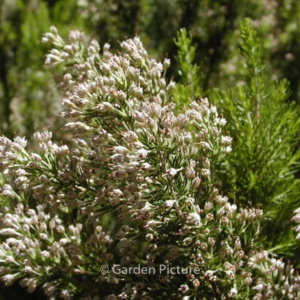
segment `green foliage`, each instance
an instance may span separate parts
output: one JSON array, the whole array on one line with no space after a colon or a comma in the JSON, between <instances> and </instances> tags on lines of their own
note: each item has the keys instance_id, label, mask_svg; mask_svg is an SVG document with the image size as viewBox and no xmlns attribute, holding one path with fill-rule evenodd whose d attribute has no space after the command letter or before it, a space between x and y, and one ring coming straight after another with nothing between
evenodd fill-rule
<instances>
[{"instance_id":1,"label":"green foliage","mask_svg":"<svg viewBox=\"0 0 300 300\"><path fill-rule=\"evenodd\" d=\"M236 87L227 91L212 90L210 97L221 110L228 121L227 128L233 140L232 146L234 150L229 159L228 171L221 179L224 188L237 203L260 207L264 210L265 216L264 231L269 249L273 248L276 253L284 254L298 262L300 258L294 256L294 237L292 233L290 220L294 209L299 205L299 197L300 193L299 180L295 178L295 173L299 167L299 159L300 151L296 147L299 140L299 107L286 101L289 95L288 83L285 79L274 83L265 69L265 63L262 59L263 49L257 31L253 29L249 20L244 20L241 24L241 52L244 58L245 65L242 71L244 82Z\"/></svg>"},{"instance_id":2,"label":"green foliage","mask_svg":"<svg viewBox=\"0 0 300 300\"><path fill-rule=\"evenodd\" d=\"M0 131L11 137L15 131L24 135L26 131L31 133L37 124L47 124L45 121L51 122L53 114L51 103L51 91L49 83L51 74L42 69L43 59L45 48L41 46L40 40L42 33L50 26L48 11L46 5L42 2L38 4L33 1L26 2L17 0L19 1L3 1L0 8L2 15L1 37L0 44L1 51L0 53L2 66L1 67L1 103L0 112L3 116L0 125ZM44 86L43 91L40 86Z\"/></svg>"},{"instance_id":3,"label":"green foliage","mask_svg":"<svg viewBox=\"0 0 300 300\"><path fill-rule=\"evenodd\" d=\"M183 113L194 99L207 95L227 122L226 133L232 137L232 153L212 153L210 157L211 179L220 190L241 208L262 208L265 214L257 229L249 231L251 226L242 227L240 231L231 234L241 234L242 246L249 250L254 238L256 247L262 247L286 261L290 260L299 267L300 263L299 253L300 249L296 243L291 220L294 211L299 205L299 181L294 177L299 168L299 102L300 38L299 31L300 5L298 0L245 1L232 0L212 1L168 0L163 2L159 0L107 0L78 1L36 0L4 0L0 4L0 133L12 138L15 134L30 137L35 130L50 127L53 131L54 140L65 140L70 144L69 135L60 131L64 120L57 118L57 110L62 110L57 99L62 98L67 84L69 91L73 91L74 86L85 81L89 74L82 75L81 55L66 65L57 66L49 70L42 67L47 47L40 42L43 33L54 23L64 38L72 28L84 29L90 33L85 40L100 40L102 44L110 40L112 50L121 48L118 41L138 33L152 57L166 57L172 59L171 67L166 74L166 82L171 78L178 82L168 97L176 103L176 114ZM112 230L117 226L112 214L106 214L103 227L110 223ZM3 291L3 298L13 297L20 292L13 287L13 292ZM222 238L228 237L227 232L217 235L216 227L211 228L221 245ZM33 295L24 294L18 298L42 298L40 290ZM1 180L0 186L13 183L11 178L5 175ZM205 132L201 129L188 125L192 135ZM180 169L181 157L168 161ZM219 263L219 258L211 257L210 268ZM76 214L75 209L64 221L71 222ZM35 200L30 196L30 206L35 209ZM4 206L8 198L0 196ZM176 188L186 183L179 180ZM162 88L163 81L154 88ZM168 227L169 232L175 232L173 227ZM94 117L93 126L99 126ZM245 17L250 17L252 21L247 20L241 21ZM202 167L195 170L201 175ZM20 199L10 204L12 208ZM189 135L182 138L188 142ZM4 167L1 157L0 167ZM166 157L174 150L174 146Z\"/></svg>"},{"instance_id":4,"label":"green foliage","mask_svg":"<svg viewBox=\"0 0 300 300\"><path fill-rule=\"evenodd\" d=\"M174 43L178 48L178 53L176 57L175 57L178 62L179 66L178 74L180 83L176 85L173 94L175 103L176 103L179 110L182 106L186 106L192 98L202 94L201 87L200 82L201 84L200 67L196 64L194 64L196 50L196 46L192 45L192 37L190 34L189 38L185 29L181 29L177 34L177 39L174 39Z\"/></svg>"},{"instance_id":5,"label":"green foliage","mask_svg":"<svg viewBox=\"0 0 300 300\"><path fill-rule=\"evenodd\" d=\"M219 115L217 109L205 98L195 99L191 90L191 76L195 76L197 67L184 65L182 57L193 58L194 49L183 30L177 38L183 43L179 53L183 72L183 88L177 90L183 103L191 102L178 112L174 111L174 81L164 78L171 61L167 58L161 63L151 58L138 37L126 40L120 44L122 52L112 53L108 44L103 45L103 55L96 40L87 44L83 32L71 31L66 42L60 37L56 28L52 26L42 40L54 46L46 58L46 64L62 73L60 85L63 95L61 116L68 132L69 146L52 143L52 133L48 131L38 132L33 135L38 151L28 151L26 138L16 137L12 140L0 137L0 151L2 180L0 198L4 206L1 213L2 223L0 230L0 278L7 287L17 282L30 293L42 289L49 299L68 299L99 296L114 300L120 298L168 299L257 298L262 293L277 299L299 297L297 287L300 277L294 275L291 266L273 257L272 249L265 252L261 229L262 209L238 205L223 194L229 186L223 189L221 173L223 166L232 169L230 156L227 164L220 163L231 153L231 138L223 131L227 121ZM244 52L248 54L253 32L246 22L242 28L244 39ZM107 216L113 219L110 233L106 232ZM256 98L257 91L264 92L263 88L250 93L248 97ZM133 273L129 270L141 268L149 271ZM253 89L252 76L249 76L249 88L244 91ZM161 267L174 269L163 273ZM256 68L256 60L251 64Z\"/></svg>"},{"instance_id":6,"label":"green foliage","mask_svg":"<svg viewBox=\"0 0 300 300\"><path fill-rule=\"evenodd\" d=\"M42 34L48 29L53 22L58 24L58 28L62 27L62 32L68 33L68 26L80 26L80 18L76 12L77 6L73 0L69 1L56 1L54 6L49 7L47 1L38 1L34 0L26 1L19 0L13 1L4 0L0 5L1 20L0 33L0 51L1 67L0 76L0 113L2 117L0 124L0 132L11 137L16 133L23 135L32 133L36 127L43 127L52 126L54 125L58 107L53 105L54 101L58 94L55 88L51 73L43 67L44 63L44 56L46 52L45 46L41 42ZM56 130L57 138L61 138L59 130ZM57 123L57 129L61 124Z\"/></svg>"},{"instance_id":7,"label":"green foliage","mask_svg":"<svg viewBox=\"0 0 300 300\"><path fill-rule=\"evenodd\" d=\"M0 5L1 19L1 32L0 111L3 120L0 125L0 131L12 137L15 132L21 134L30 134L35 128L53 126L57 108L50 107L57 95L54 91L50 74L43 69L42 62L45 49L40 43L42 33L53 23L65 37L68 30L73 28L84 29L90 33L90 37L105 42L109 41L115 50L118 46L118 41L138 33L150 53L155 57L168 53L168 57L173 58L177 50L172 38L180 28L184 28L193 35L194 42L198 45L194 60L201 68L202 79L199 88L203 91L216 86L223 88L233 87L240 78L240 56L238 50L238 24L242 18L249 17L258 25L265 44L264 59L271 62L268 66L272 75L272 79L285 78L289 80L294 101L298 102L298 61L300 40L297 28L300 12L300 7L297 0L273 1L206 1L168 0L164 2L157 0L139 0L79 1L72 0L60 1L55 0L47 1L32 0L28 1L17 0L13 1L3 0ZM168 76L177 76L178 65L172 63Z\"/></svg>"}]
</instances>

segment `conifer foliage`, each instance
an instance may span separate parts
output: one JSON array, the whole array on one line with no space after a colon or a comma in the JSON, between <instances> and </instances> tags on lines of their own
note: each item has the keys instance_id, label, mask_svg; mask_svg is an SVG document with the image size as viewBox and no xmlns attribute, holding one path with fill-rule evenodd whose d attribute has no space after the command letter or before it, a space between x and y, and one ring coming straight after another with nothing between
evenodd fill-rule
<instances>
[{"instance_id":1,"label":"conifer foliage","mask_svg":"<svg viewBox=\"0 0 300 300\"><path fill-rule=\"evenodd\" d=\"M232 146L234 150L228 158L229 168L222 178L223 187L239 204L257 206L264 210L264 220L263 231L267 237L267 245L282 254L289 255L299 263L299 257L294 258L295 242L290 220L293 215L293 211L299 206L300 184L294 175L299 168L300 151L298 147L299 143L299 107L294 103L285 101L289 95L288 82L284 80L275 82L270 79L270 75L265 69L266 64L262 59L263 46L257 32L253 29L249 20L245 19L241 24L240 30L241 38L240 48L244 61L244 70L241 70L243 82L232 89L225 91L215 90L211 92L211 97L228 121L227 129L233 139Z\"/></svg>"}]
</instances>

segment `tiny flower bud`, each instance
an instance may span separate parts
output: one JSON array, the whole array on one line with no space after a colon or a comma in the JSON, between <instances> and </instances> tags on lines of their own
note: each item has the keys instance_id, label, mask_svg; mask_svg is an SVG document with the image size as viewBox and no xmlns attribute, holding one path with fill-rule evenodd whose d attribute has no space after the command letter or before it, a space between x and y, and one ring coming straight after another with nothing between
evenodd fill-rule
<instances>
[{"instance_id":1,"label":"tiny flower bud","mask_svg":"<svg viewBox=\"0 0 300 300\"><path fill-rule=\"evenodd\" d=\"M149 241L153 240L154 236L153 238L153 234L147 234L146 236L146 240Z\"/></svg>"},{"instance_id":2,"label":"tiny flower bud","mask_svg":"<svg viewBox=\"0 0 300 300\"><path fill-rule=\"evenodd\" d=\"M166 202L165 200L164 207L166 209L171 209L176 201L177 200L167 200Z\"/></svg>"}]
</instances>

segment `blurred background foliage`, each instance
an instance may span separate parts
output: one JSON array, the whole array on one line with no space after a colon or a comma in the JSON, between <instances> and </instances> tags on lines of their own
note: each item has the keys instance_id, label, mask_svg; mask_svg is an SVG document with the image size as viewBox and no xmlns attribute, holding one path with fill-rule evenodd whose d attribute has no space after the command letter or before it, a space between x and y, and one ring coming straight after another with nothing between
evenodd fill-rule
<instances>
[{"instance_id":1,"label":"blurred background foliage","mask_svg":"<svg viewBox=\"0 0 300 300\"><path fill-rule=\"evenodd\" d=\"M182 83L176 86L174 97L175 103L185 105L181 101L191 96L208 95L228 121L228 129L233 139L233 152L228 161L227 173L219 175L224 187L230 198L247 205L259 205L267 209L267 223L262 232L270 238L267 245L275 250L277 244L279 255L287 252L287 257L299 266L299 247L291 242L294 238L289 220L299 201L299 181L293 176L299 168L299 143L297 139L300 93L299 79L300 63L300 1L294 0L91 0L1 0L0 8L0 133L11 138L15 135L25 136L29 139L35 129L40 130L47 128L53 131L56 141L64 138L60 130L62 124L58 116L60 95L56 85L61 79L59 72L44 67L45 55L49 49L41 42L42 35L52 25L56 26L61 36L66 37L71 29L82 29L89 39L97 39L101 46L108 41L116 51L123 39L138 34L151 55L162 60L166 55L173 61L167 75ZM244 58L240 50L241 35L238 26L245 17L250 18L259 35L262 46L258 54L254 43L252 55L257 55L256 65L251 65L251 48ZM257 93L270 100L265 102L260 118L260 124L249 127L255 119L254 113L247 120L247 106L254 93L251 89L251 80L256 77L251 74L251 67L259 69L257 77L262 87ZM36 293L33 299L42 299ZM264 60L266 64L259 63L259 59Z\"/></svg>"}]
</instances>

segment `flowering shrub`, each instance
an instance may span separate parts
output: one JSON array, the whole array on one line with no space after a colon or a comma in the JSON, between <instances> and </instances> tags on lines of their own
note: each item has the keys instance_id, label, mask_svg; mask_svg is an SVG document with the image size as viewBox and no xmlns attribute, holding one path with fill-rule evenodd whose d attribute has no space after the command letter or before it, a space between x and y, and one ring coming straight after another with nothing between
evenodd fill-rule
<instances>
[{"instance_id":1,"label":"flowering shrub","mask_svg":"<svg viewBox=\"0 0 300 300\"><path fill-rule=\"evenodd\" d=\"M299 286L300 277L295 275L292 266L272 257L259 241L260 223L263 213L259 207L239 207L222 194L216 168L222 166L223 157L231 150L231 138L224 133L225 119L219 116L217 110L206 98L192 99L187 108L175 114L172 91L176 82L165 80L165 73L171 61L167 58L161 63L149 57L138 37L121 42L122 53L111 53L108 44L104 44L102 56L96 40L86 46L84 35L76 30L71 32L66 43L53 26L43 39L56 47L47 55L46 62L51 67L61 67L63 77L60 86L64 94L62 118L66 120L65 128L69 138L68 143L58 145L51 140L51 131L35 132L34 138L38 146L37 152L27 152L25 138L16 137L13 141L1 136L0 143L1 171L3 175L1 187L1 200L3 204L0 233L2 240L0 247L1 280L8 286L17 281L30 292L41 286L48 299L125 299L275 299L295 299L300 296Z\"/></svg>"}]
</instances>

